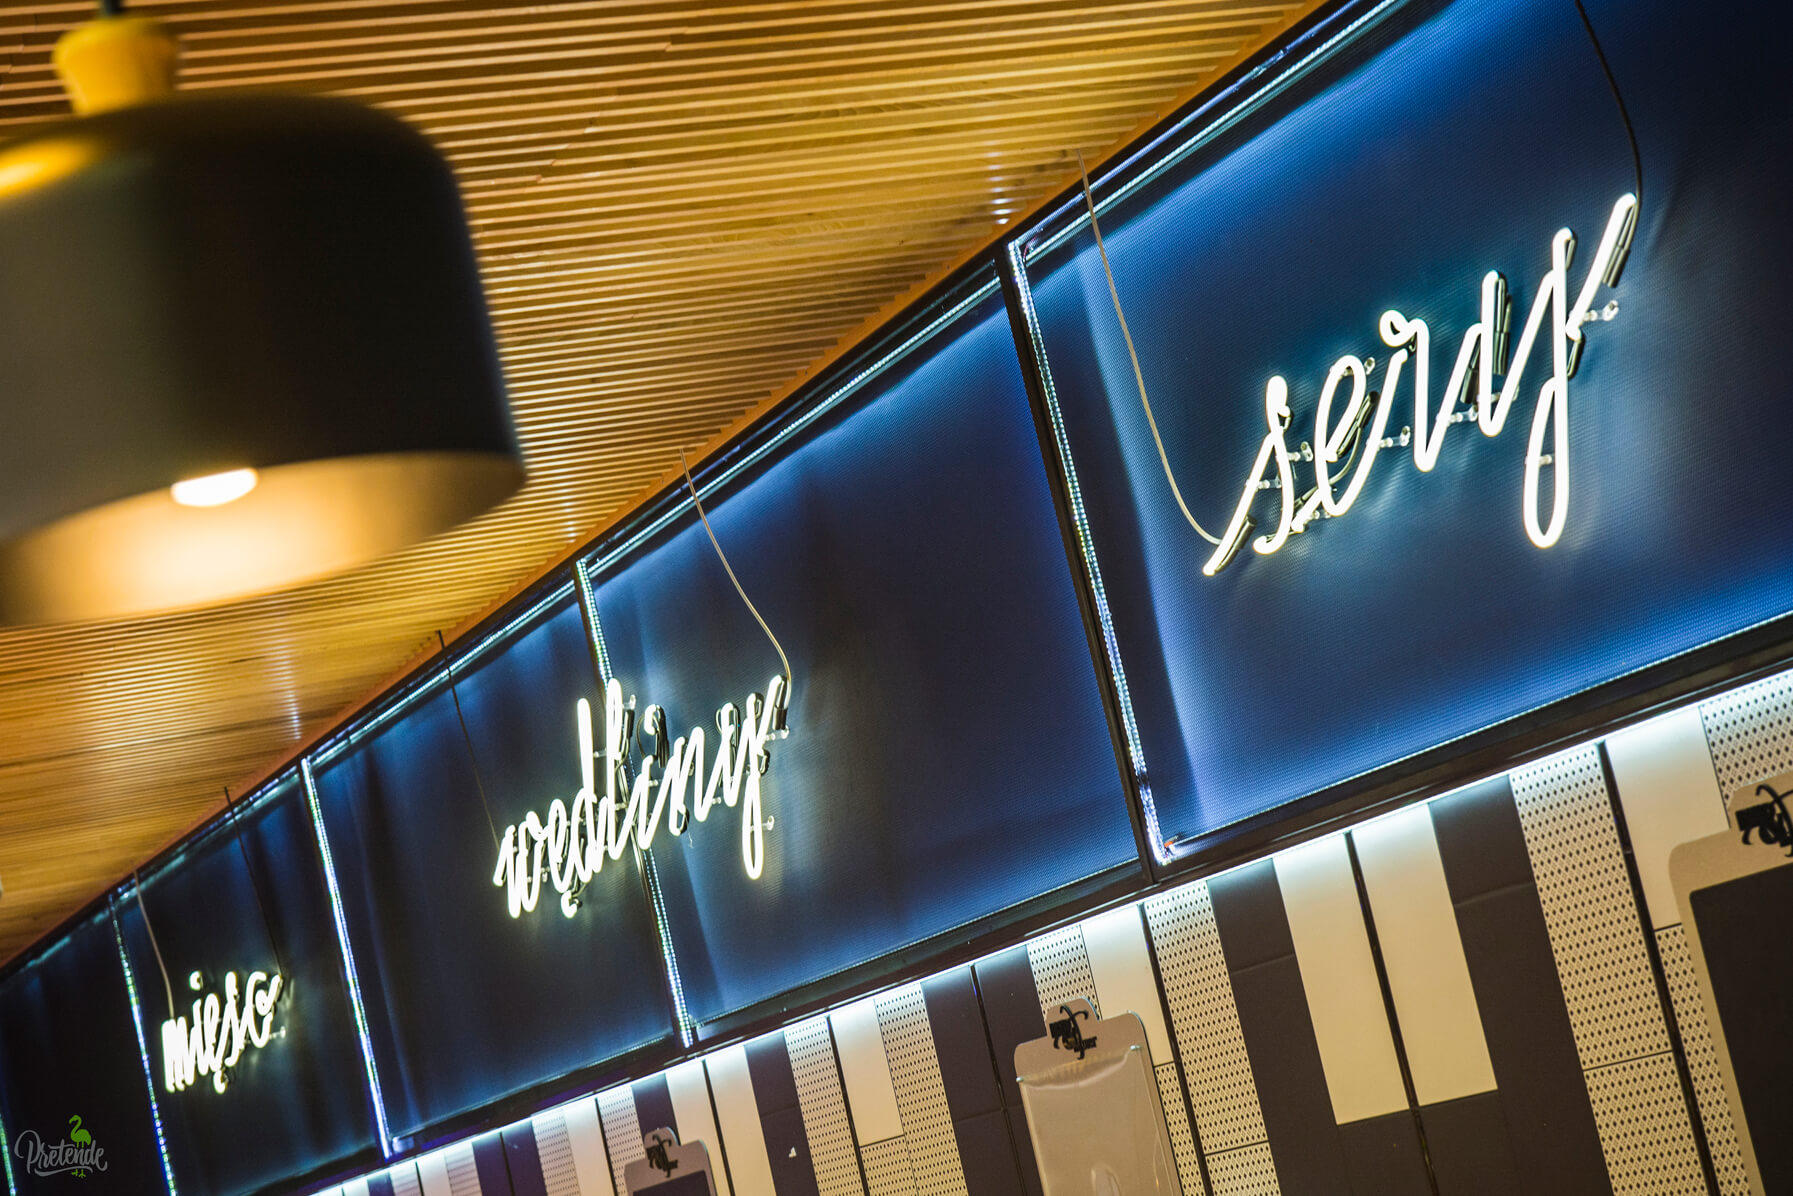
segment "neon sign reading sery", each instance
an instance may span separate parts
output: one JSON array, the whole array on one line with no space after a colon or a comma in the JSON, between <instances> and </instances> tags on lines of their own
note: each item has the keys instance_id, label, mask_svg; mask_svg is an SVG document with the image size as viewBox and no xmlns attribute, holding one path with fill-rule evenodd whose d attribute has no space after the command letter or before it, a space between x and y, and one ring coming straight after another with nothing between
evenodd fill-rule
<instances>
[{"instance_id":1,"label":"neon sign reading sery","mask_svg":"<svg viewBox=\"0 0 1793 1196\"><path fill-rule=\"evenodd\" d=\"M165 1019L162 1026L165 1086L170 1093L182 1091L209 1073L215 1092L224 1092L230 1080L229 1073L248 1045L263 1049L274 1036L272 1021L285 983L281 975L255 971L239 989L239 977L234 971L225 977L223 1002L215 992L193 1002L191 1024L186 1017ZM189 985L197 993L204 983L197 971L190 976Z\"/></svg>"},{"instance_id":2,"label":"neon sign reading sery","mask_svg":"<svg viewBox=\"0 0 1793 1196\"><path fill-rule=\"evenodd\" d=\"M1467 330L1435 411L1430 398L1431 348L1427 322L1390 310L1379 321L1380 339L1391 349L1379 394L1368 387L1373 364L1350 354L1337 359L1323 384L1315 413L1312 443L1293 453L1286 442L1291 418L1286 379L1273 375L1266 385L1264 404L1266 432L1227 528L1202 570L1210 577L1228 565L1256 526L1249 510L1260 488L1281 490L1276 529L1251 541L1257 554L1272 555L1316 518L1345 516L1361 494L1384 438L1404 368L1413 362L1413 421L1398 442L1411 444L1415 468L1427 473L1435 466L1449 425L1471 417L1453 412L1460 401L1473 401L1473 418L1486 437L1499 435L1519 394L1522 376L1541 335L1549 338L1552 371L1539 390L1528 439L1522 493L1522 520L1529 539L1540 549L1555 545L1563 532L1570 496L1568 389L1585 347L1585 324L1612 317L1616 304L1596 313L1593 306L1601 287L1616 287L1636 225L1638 199L1629 193L1617 200L1579 292L1571 293L1568 273L1576 240L1570 229L1560 229L1551 241L1551 262L1508 361L1510 309L1505 278L1492 270L1481 280L1480 319ZM1296 458L1312 459L1313 487L1298 496L1293 472ZM1550 467L1551 491L1547 518L1540 508L1544 467ZM1334 419L1340 388L1349 382L1349 396ZM1349 477L1331 473L1342 460ZM1273 464L1275 481L1262 480ZM1497 394L1493 379L1505 374Z\"/></svg>"},{"instance_id":3,"label":"neon sign reading sery","mask_svg":"<svg viewBox=\"0 0 1793 1196\"><path fill-rule=\"evenodd\" d=\"M610 679L605 690L605 744L596 752L590 703L581 698L576 713L583 784L569 805L558 797L549 804L545 820L533 811L504 831L492 883L505 888L511 917L536 910L545 878L559 894L562 915L574 917L583 889L608 860L619 860L631 845L649 848L664 817L670 835L684 835L692 819L704 823L717 804L741 809L741 858L747 876L758 880L764 867L764 838L760 778L770 765L770 742L789 733L782 722L789 692L782 674L746 699L744 711L729 702L714 718L719 735L714 761L705 780L706 731L701 726L668 743L668 720L662 707L650 705L641 712L640 731L652 740L631 780L628 774L636 730L633 698L625 705L619 682ZM600 759L605 763L602 794L598 792L596 769Z\"/></svg>"}]
</instances>

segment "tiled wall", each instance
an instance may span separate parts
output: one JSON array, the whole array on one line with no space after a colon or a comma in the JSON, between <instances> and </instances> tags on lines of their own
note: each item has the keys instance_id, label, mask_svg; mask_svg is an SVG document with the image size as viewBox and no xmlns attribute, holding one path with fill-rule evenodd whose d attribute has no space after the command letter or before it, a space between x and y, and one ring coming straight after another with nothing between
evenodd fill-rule
<instances>
[{"instance_id":1,"label":"tiled wall","mask_svg":"<svg viewBox=\"0 0 1793 1196\"><path fill-rule=\"evenodd\" d=\"M1134 1011L1145 1025L1182 1186L1187 1196L1423 1196L1749 1193L1666 867L1676 844L1726 829L1723 792L1793 767L1793 673L1648 722L1628 731L1125 907L423 1158L340 1191L435 1196L620 1196L623 1166L642 1155L641 1133L663 1125L709 1146L721 1196L1022 1196L1040 1191L1012 1059L1015 1045L1041 1034L1061 1003L1087 997L1103 1017Z\"/></svg>"}]
</instances>

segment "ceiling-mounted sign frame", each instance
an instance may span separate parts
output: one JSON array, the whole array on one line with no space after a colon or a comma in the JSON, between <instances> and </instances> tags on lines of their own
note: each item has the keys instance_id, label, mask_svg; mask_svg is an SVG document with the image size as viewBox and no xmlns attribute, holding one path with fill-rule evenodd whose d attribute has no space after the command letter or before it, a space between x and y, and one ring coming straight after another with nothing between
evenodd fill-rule
<instances>
[{"instance_id":1,"label":"ceiling-mounted sign frame","mask_svg":"<svg viewBox=\"0 0 1793 1196\"><path fill-rule=\"evenodd\" d=\"M1793 618L1751 571L1765 561L1780 577L1790 553L1761 518L1714 526L1711 512L1757 509L1743 494L1735 429L1753 424L1735 396L1773 393L1780 381L1769 356L1732 343L1726 294L1768 293L1748 206L1762 182L1704 175L1694 217L1686 194L1642 190L1653 147L1663 176L1706 171L1714 140L1744 144L1772 119L1691 118L1671 82L1639 64L1683 34L1540 0L1484 8L1441 0L1362 0L1331 7L1091 176L1111 277L1077 186L1005 246L1011 300L1111 688L1111 717L1158 876L1181 874L1272 841L1295 826L1421 795L1480 770L1503 768L1784 658L1793 647ZM1644 609L1663 570L1698 580L1653 611ZM1762 425L1746 449L1758 478L1777 430ZM1412 452L1415 470L1387 469L1386 454ZM1735 163L1767 151L1727 149Z\"/></svg>"}]
</instances>

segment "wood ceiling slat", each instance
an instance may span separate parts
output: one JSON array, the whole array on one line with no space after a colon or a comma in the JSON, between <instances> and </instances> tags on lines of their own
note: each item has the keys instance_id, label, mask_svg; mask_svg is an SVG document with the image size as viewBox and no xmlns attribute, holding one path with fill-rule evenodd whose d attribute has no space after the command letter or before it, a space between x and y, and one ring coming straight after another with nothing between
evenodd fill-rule
<instances>
[{"instance_id":1,"label":"wood ceiling slat","mask_svg":"<svg viewBox=\"0 0 1793 1196\"><path fill-rule=\"evenodd\" d=\"M1072 178L1075 149L1094 159L1308 10L1309 0L807 0L777 2L442 0L137 0L135 10L166 17L182 35L187 90L280 89L348 95L401 114L439 142L463 184L531 476L521 494L483 518L362 570L228 607L82 626L0 629L0 959L12 954L221 805L226 784L237 792L406 666L667 478L680 448L697 449L830 357L846 340ZM0 136L26 132L67 112L48 60L55 38L90 15L84 0L8 0L0 14Z\"/></svg>"}]
</instances>

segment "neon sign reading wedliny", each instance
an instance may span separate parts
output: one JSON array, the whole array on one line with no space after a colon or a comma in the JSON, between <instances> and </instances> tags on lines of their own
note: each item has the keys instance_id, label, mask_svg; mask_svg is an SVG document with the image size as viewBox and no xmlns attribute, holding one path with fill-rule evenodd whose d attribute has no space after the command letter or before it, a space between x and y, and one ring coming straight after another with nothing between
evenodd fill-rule
<instances>
[{"instance_id":1,"label":"neon sign reading wedliny","mask_svg":"<svg viewBox=\"0 0 1793 1196\"><path fill-rule=\"evenodd\" d=\"M649 848L664 816L670 835L684 835L691 819L706 821L717 803L741 810L741 857L747 876L758 880L764 867L764 838L760 778L770 765L770 741L789 734L783 720L789 693L785 676L769 681L764 697L756 692L746 699L744 712L729 702L714 717L719 735L714 762L705 781L706 732L700 725L671 743L664 709L651 704L642 711L639 729L652 740L631 781L628 772L636 735L634 699L625 704L619 682L612 678L605 689L605 746L596 752L590 703L581 698L575 710L583 784L570 805L558 797L549 804L545 821L533 811L504 831L492 884L506 888L511 917L536 910L544 878L561 894L560 911L569 918L575 914L584 888L607 860L618 861L631 845ZM605 765L602 795L597 790L596 765L601 758Z\"/></svg>"},{"instance_id":2,"label":"neon sign reading wedliny","mask_svg":"<svg viewBox=\"0 0 1793 1196\"><path fill-rule=\"evenodd\" d=\"M1428 473L1436 464L1448 426L1470 416L1455 416L1454 409L1474 391L1473 417L1486 437L1501 433L1540 333L1549 336L1553 370L1539 390L1526 450L1521 515L1528 537L1539 549L1555 545L1564 529L1570 496L1568 388L1585 348L1585 324L1613 316L1616 304L1597 314L1592 307L1602 286L1615 287L1629 249L1637 213L1637 196L1627 193L1614 204L1606 229L1572 306L1568 273L1576 239L1569 229L1560 229L1551 241L1551 260L1510 360L1506 361L1510 310L1505 279L1493 270L1482 278L1480 319L1467 330L1436 411L1430 407L1430 345L1428 324L1391 309L1378 321L1381 340L1391 349L1380 393L1368 389L1373 363L1349 354L1335 361L1320 392L1311 447L1304 445L1298 456L1312 461L1313 485L1305 495L1296 494L1293 454L1285 439L1291 422L1287 380L1275 375L1267 383L1264 404L1266 432L1227 529L1202 570L1211 577L1227 565L1256 526L1249 510L1260 488L1281 490L1276 530L1252 540L1254 552L1271 555L1318 517L1343 517L1361 494L1383 440L1404 367L1413 360L1413 421L1399 443L1411 442L1415 468ZM1542 519L1540 494L1544 467L1550 466L1552 486L1548 519ZM1332 418L1337 392L1348 378L1351 396L1335 423ZM1350 479L1332 477L1331 469L1346 460ZM1276 481L1261 481L1273 462ZM1505 376L1497 394L1492 383L1501 372Z\"/></svg>"}]
</instances>

